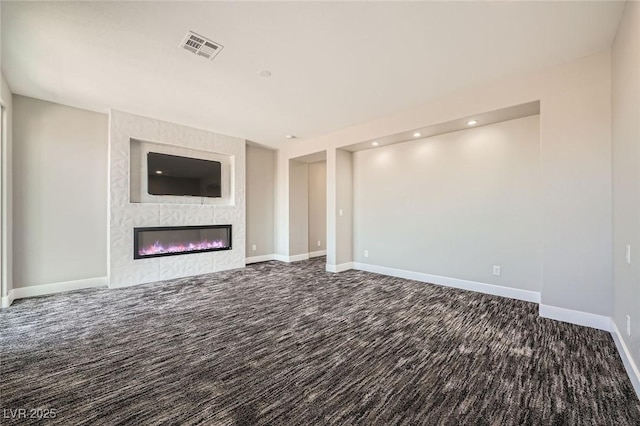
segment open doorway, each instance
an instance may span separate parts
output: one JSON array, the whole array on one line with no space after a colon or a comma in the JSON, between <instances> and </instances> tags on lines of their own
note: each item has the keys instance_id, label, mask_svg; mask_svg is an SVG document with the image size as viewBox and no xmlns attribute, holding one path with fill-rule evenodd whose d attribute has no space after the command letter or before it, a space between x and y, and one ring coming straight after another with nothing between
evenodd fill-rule
<instances>
[{"instance_id":1,"label":"open doorway","mask_svg":"<svg viewBox=\"0 0 640 426\"><path fill-rule=\"evenodd\" d=\"M326 204L327 197L326 172L326 150L289 160L289 228L289 261L305 260L312 257L326 256L327 238L327 227Z\"/></svg>"},{"instance_id":2,"label":"open doorway","mask_svg":"<svg viewBox=\"0 0 640 426\"><path fill-rule=\"evenodd\" d=\"M316 257L326 255L326 240L327 228L326 223L327 219L326 214L326 159L321 161L313 162L308 164L308 243L309 257Z\"/></svg>"}]
</instances>

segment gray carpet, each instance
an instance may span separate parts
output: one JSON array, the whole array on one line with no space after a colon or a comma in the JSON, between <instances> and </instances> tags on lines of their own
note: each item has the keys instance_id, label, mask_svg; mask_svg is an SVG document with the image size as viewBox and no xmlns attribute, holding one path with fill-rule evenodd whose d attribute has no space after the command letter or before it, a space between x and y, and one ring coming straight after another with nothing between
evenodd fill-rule
<instances>
[{"instance_id":1,"label":"gray carpet","mask_svg":"<svg viewBox=\"0 0 640 426\"><path fill-rule=\"evenodd\" d=\"M21 423L124 425L139 424L286 425L640 425L640 407L609 333L539 318L535 304L354 271L337 274L324 273L324 258L289 265L271 261L238 270L117 290L89 290L17 301L1 314L0 402L4 417L10 417L8 409L55 409L56 419ZM2 425L15 421L1 418Z\"/></svg>"}]
</instances>

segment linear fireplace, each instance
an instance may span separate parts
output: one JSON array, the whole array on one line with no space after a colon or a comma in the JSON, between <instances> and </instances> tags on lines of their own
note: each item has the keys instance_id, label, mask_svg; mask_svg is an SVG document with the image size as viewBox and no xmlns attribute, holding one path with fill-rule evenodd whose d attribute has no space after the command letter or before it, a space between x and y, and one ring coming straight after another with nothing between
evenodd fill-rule
<instances>
[{"instance_id":1,"label":"linear fireplace","mask_svg":"<svg viewBox=\"0 0 640 426\"><path fill-rule=\"evenodd\" d=\"M209 226L152 227L134 228L134 259L139 259L164 256L169 256L212 251L230 250L232 246L231 225L211 225Z\"/></svg>"}]
</instances>

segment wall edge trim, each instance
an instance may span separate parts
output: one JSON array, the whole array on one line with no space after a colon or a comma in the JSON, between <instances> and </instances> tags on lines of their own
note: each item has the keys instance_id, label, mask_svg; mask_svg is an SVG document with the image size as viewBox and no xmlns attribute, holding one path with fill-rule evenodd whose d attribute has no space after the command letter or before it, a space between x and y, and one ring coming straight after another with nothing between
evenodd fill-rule
<instances>
[{"instance_id":1,"label":"wall edge trim","mask_svg":"<svg viewBox=\"0 0 640 426\"><path fill-rule=\"evenodd\" d=\"M107 287L107 276L77 280L60 282L24 287L19 287L13 289L15 299L25 298L53 294L82 289Z\"/></svg>"},{"instance_id":2,"label":"wall edge trim","mask_svg":"<svg viewBox=\"0 0 640 426\"><path fill-rule=\"evenodd\" d=\"M381 266L357 262L353 262L353 268L359 270L418 281L433 284L477 292L487 294L515 299L529 302L540 303L540 293L534 291L519 289L484 283L436 275Z\"/></svg>"},{"instance_id":3,"label":"wall edge trim","mask_svg":"<svg viewBox=\"0 0 640 426\"><path fill-rule=\"evenodd\" d=\"M309 258L309 253L303 253L305 254L291 255L292 256L287 255L283 255L277 254L273 255L274 260L275 260L288 263L306 260L310 259Z\"/></svg>"},{"instance_id":4,"label":"wall edge trim","mask_svg":"<svg viewBox=\"0 0 640 426\"><path fill-rule=\"evenodd\" d=\"M266 254L268 255L263 255L250 257L246 257L245 260L245 265L255 263L274 260L275 255L273 254Z\"/></svg>"},{"instance_id":5,"label":"wall edge trim","mask_svg":"<svg viewBox=\"0 0 640 426\"><path fill-rule=\"evenodd\" d=\"M613 318L611 318L611 331L610 331L623 364L638 398L640 399L640 372L631 355L631 352L627 346Z\"/></svg>"},{"instance_id":6,"label":"wall edge trim","mask_svg":"<svg viewBox=\"0 0 640 426\"><path fill-rule=\"evenodd\" d=\"M0 308L4 309L10 307L13 302L15 299L15 294L13 289L9 291L7 295L2 297L1 300Z\"/></svg>"},{"instance_id":7,"label":"wall edge trim","mask_svg":"<svg viewBox=\"0 0 640 426\"><path fill-rule=\"evenodd\" d=\"M610 317L586 312L568 309L555 306L547 305L540 303L539 308L539 316L541 317L569 323L573 324L597 329L610 332L611 330L611 321Z\"/></svg>"},{"instance_id":8,"label":"wall edge trim","mask_svg":"<svg viewBox=\"0 0 640 426\"><path fill-rule=\"evenodd\" d=\"M343 272L349 270L354 269L354 263L352 262L345 262L347 263L337 264L328 264L327 262L325 269L328 272L336 273Z\"/></svg>"}]
</instances>

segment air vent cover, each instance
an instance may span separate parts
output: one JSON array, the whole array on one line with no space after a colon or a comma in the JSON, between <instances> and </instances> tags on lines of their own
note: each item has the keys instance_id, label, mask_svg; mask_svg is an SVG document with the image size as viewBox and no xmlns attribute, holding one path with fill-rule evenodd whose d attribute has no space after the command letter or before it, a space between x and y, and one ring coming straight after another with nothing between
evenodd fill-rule
<instances>
[{"instance_id":1,"label":"air vent cover","mask_svg":"<svg viewBox=\"0 0 640 426\"><path fill-rule=\"evenodd\" d=\"M213 61L214 57L224 48L221 44L212 41L191 31L189 31L183 40L180 46L181 47L193 53Z\"/></svg>"}]
</instances>

